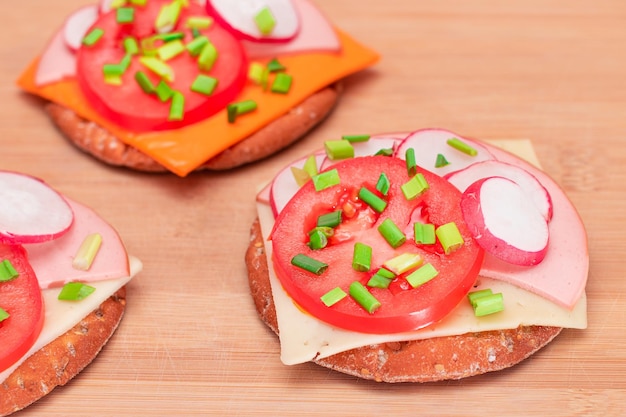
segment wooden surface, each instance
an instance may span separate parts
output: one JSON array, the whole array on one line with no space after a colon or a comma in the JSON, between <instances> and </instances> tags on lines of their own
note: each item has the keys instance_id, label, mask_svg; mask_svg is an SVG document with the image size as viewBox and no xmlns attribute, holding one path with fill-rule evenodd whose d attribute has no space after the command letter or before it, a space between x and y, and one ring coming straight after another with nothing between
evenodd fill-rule
<instances>
[{"instance_id":1,"label":"wooden surface","mask_svg":"<svg viewBox=\"0 0 626 417\"><path fill-rule=\"evenodd\" d=\"M624 264L626 221L624 200L626 195L626 2L622 0L431 1L315 0L337 25L380 52L384 58L373 69L349 78L342 102L327 122L302 142L269 160L228 173L203 173L183 179L168 175L147 175L107 167L71 147L50 124L36 100L19 93L13 81L68 15L88 0L23 0L4 4L0 38L0 167L39 175L62 192L92 207L117 227L131 253L142 259L146 269L130 284L127 314L120 328L98 359L75 380L23 412L22 416L122 416L221 415L225 416L410 415L524 415L611 416L626 413L626 280ZM591 265L588 284L589 328L584 331L565 330L553 343L523 364L506 371L450 383L388 385L362 381L309 364L289 367L280 364L277 338L259 322L248 292L244 260L249 227L255 216L254 201L256 187L289 161L344 133L403 131L434 125L479 138L531 138L547 172L561 184L579 211L588 230Z\"/></svg>"}]
</instances>

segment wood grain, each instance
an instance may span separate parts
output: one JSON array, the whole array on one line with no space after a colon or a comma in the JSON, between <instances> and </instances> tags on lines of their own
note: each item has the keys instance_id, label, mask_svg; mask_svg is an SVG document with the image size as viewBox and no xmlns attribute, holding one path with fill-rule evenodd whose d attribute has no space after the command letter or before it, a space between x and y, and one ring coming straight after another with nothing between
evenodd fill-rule
<instances>
[{"instance_id":1,"label":"wood grain","mask_svg":"<svg viewBox=\"0 0 626 417\"><path fill-rule=\"evenodd\" d=\"M118 228L130 251L144 261L145 271L128 286L128 311L118 331L96 361L75 380L23 412L21 416L219 415L238 416L405 415L618 416L626 409L626 282L623 271L626 221L626 148L623 137L626 130L626 3L621 0L432 1L314 0L328 17L360 41L377 49L384 59L372 69L348 78L340 106L313 135L273 158L233 172L195 174L183 179L167 175L140 174L104 166L67 144L45 116L38 101L19 92L13 82L70 12L88 3L84 0L23 0L3 9L0 51L0 167L37 175L73 198L93 207ZM450 383L385 385L362 381L309 364L290 367L281 365L275 336L259 322L248 292L244 261L249 227L255 217L253 201L257 185L291 160L321 146L322 141L347 133L402 131L431 126L443 127L477 138L531 138L545 170L561 184L580 212L588 230L591 263L589 279L589 327L586 331L565 330L554 342L527 361L506 371Z\"/></svg>"}]
</instances>

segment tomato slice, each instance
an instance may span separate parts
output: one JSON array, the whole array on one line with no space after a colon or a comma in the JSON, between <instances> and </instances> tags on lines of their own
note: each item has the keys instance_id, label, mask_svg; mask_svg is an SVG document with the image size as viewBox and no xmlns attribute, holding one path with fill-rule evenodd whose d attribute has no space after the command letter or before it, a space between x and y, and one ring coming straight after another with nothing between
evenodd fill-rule
<instances>
[{"instance_id":1,"label":"tomato slice","mask_svg":"<svg viewBox=\"0 0 626 417\"><path fill-rule=\"evenodd\" d=\"M405 162L395 158L379 156L350 159L333 166L339 173L341 184L316 193L311 180L296 193L277 218L271 236L273 244L273 265L279 279L285 290L301 308L319 319L337 327L367 333L394 333L422 328L443 318L463 299L474 284L485 252L476 244L463 220L460 208L461 193L446 180L426 170L418 169L425 177L430 188L420 196L407 201L399 187L410 179ZM411 287L401 274L387 289L369 288L370 292L381 302L382 307L370 314L349 297L328 308L319 298L328 291L338 286L347 292L352 281L359 281L364 285L385 261L406 252L421 254L425 263L430 262L439 273L437 277L417 288ZM465 245L446 256L440 245L419 246L411 238L395 250L384 239L376 227L388 217L403 231L413 226L412 218L416 213L437 226L454 221L464 239ZM314 227L318 216L341 208L348 214L335 232L339 239L332 240L330 245L319 251L308 248L308 232ZM355 196L362 185L373 191L382 171L390 178L391 186L387 196L383 197L388 205L382 213L376 213ZM372 266L369 272L357 272L352 268L353 244L358 241L373 247ZM299 252L330 265L327 270L318 276L292 265L290 260Z\"/></svg>"},{"instance_id":2,"label":"tomato slice","mask_svg":"<svg viewBox=\"0 0 626 417\"><path fill-rule=\"evenodd\" d=\"M35 342L41 331L44 321L44 308L41 290L35 275L28 262L25 249L18 245L0 245L0 260L8 259L19 274L15 279L0 283L0 306L11 315L0 323L0 371L4 370L10 366L26 353Z\"/></svg>"},{"instance_id":3,"label":"tomato slice","mask_svg":"<svg viewBox=\"0 0 626 417\"><path fill-rule=\"evenodd\" d=\"M181 92L185 98L184 119L177 121L168 121L170 101L163 102L154 94L146 94L134 79L136 71L143 71L156 86L161 78L139 62L139 55L133 56L130 65L123 75L121 86L104 83L103 65L120 63L125 56L124 39L132 35L141 46L141 41L156 34L154 24L162 6L172 2L163 0L152 0L144 6L135 6L135 21L131 24L117 24L115 9L100 16L90 29L99 28L104 30L104 35L93 46L82 46L77 53L77 78L82 91L93 107L113 122L132 131L147 131L173 129L200 121L223 109L238 96L246 81L247 73L247 59L242 46L227 30L216 24L200 31L217 49L218 56L210 71L202 71L202 74L217 78L218 84L210 96L190 91L190 86L200 73L197 58L185 51L166 62L174 71L174 80L167 84L174 90ZM186 25L187 18L194 16L207 16L204 7L191 3L182 9L178 22L171 32L184 33L183 43L187 44L192 38L192 32Z\"/></svg>"}]
</instances>

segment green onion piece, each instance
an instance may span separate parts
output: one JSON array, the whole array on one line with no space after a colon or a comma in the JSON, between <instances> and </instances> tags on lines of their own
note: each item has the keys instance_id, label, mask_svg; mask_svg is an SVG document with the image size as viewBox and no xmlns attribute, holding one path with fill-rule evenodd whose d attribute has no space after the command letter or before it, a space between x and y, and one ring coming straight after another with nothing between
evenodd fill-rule
<instances>
[{"instance_id":1,"label":"green onion piece","mask_svg":"<svg viewBox=\"0 0 626 417\"><path fill-rule=\"evenodd\" d=\"M123 66L120 64L104 64L102 68L104 76L119 76L123 75L125 71Z\"/></svg>"},{"instance_id":2,"label":"green onion piece","mask_svg":"<svg viewBox=\"0 0 626 417\"><path fill-rule=\"evenodd\" d=\"M160 101L165 102L172 98L174 91L167 83L162 80L160 80L155 89L155 92Z\"/></svg>"},{"instance_id":3,"label":"green onion piece","mask_svg":"<svg viewBox=\"0 0 626 417\"><path fill-rule=\"evenodd\" d=\"M111 9L116 9L120 7L122 7L126 5L126 0L112 0L110 5Z\"/></svg>"},{"instance_id":4,"label":"green onion piece","mask_svg":"<svg viewBox=\"0 0 626 417\"><path fill-rule=\"evenodd\" d=\"M116 74L111 74L109 75L105 74L104 77L104 83L107 84L111 85L120 86L123 84L121 76Z\"/></svg>"},{"instance_id":5,"label":"green onion piece","mask_svg":"<svg viewBox=\"0 0 626 417\"><path fill-rule=\"evenodd\" d=\"M481 289L483 290L478 290L471 292L469 292L467 296L470 303L473 307L476 305L476 301L480 298L485 296L492 295L493 293L491 289Z\"/></svg>"},{"instance_id":6,"label":"green onion piece","mask_svg":"<svg viewBox=\"0 0 626 417\"><path fill-rule=\"evenodd\" d=\"M196 37L188 43L187 42L186 48L190 55L194 57L199 56L205 46L209 43L209 39L205 36L200 36Z\"/></svg>"},{"instance_id":7,"label":"green onion piece","mask_svg":"<svg viewBox=\"0 0 626 417\"><path fill-rule=\"evenodd\" d=\"M121 7L116 10L116 22L119 24L126 24L131 23L134 21L134 17L135 9L131 7Z\"/></svg>"},{"instance_id":8,"label":"green onion piece","mask_svg":"<svg viewBox=\"0 0 626 417\"><path fill-rule=\"evenodd\" d=\"M15 269L9 259L4 259L0 264L0 282L4 282L9 281L19 276L19 273Z\"/></svg>"},{"instance_id":9,"label":"green onion piece","mask_svg":"<svg viewBox=\"0 0 626 417\"><path fill-rule=\"evenodd\" d=\"M398 275L413 269L419 266L423 261L422 257L418 254L410 253L406 252L396 256L384 262L383 265L386 269Z\"/></svg>"},{"instance_id":10,"label":"green onion piece","mask_svg":"<svg viewBox=\"0 0 626 417\"><path fill-rule=\"evenodd\" d=\"M363 308L370 314L374 313L381 305L380 301L375 298L364 285L357 281L355 281L350 284L349 291L350 296Z\"/></svg>"},{"instance_id":11,"label":"green onion piece","mask_svg":"<svg viewBox=\"0 0 626 417\"><path fill-rule=\"evenodd\" d=\"M213 20L211 17L199 16L190 16L187 20L185 24L187 28L194 29L207 29L213 24Z\"/></svg>"},{"instance_id":12,"label":"green onion piece","mask_svg":"<svg viewBox=\"0 0 626 417\"><path fill-rule=\"evenodd\" d=\"M341 139L346 140L350 142L364 142L369 140L370 139L370 135L369 135L363 134L365 135L343 135Z\"/></svg>"},{"instance_id":13,"label":"green onion piece","mask_svg":"<svg viewBox=\"0 0 626 417\"><path fill-rule=\"evenodd\" d=\"M412 177L412 178L400 187L402 191L404 196L407 200L411 200L421 195L428 189L429 189L429 185L426 180L422 172Z\"/></svg>"},{"instance_id":14,"label":"green onion piece","mask_svg":"<svg viewBox=\"0 0 626 417\"><path fill-rule=\"evenodd\" d=\"M191 85L190 90L208 96L212 94L218 84L218 80L216 78L208 76L201 74L199 74Z\"/></svg>"},{"instance_id":15,"label":"green onion piece","mask_svg":"<svg viewBox=\"0 0 626 417\"><path fill-rule=\"evenodd\" d=\"M309 234L309 241L307 245L313 250L317 250L325 248L328 244L328 238L325 232L318 228L314 228Z\"/></svg>"},{"instance_id":16,"label":"green onion piece","mask_svg":"<svg viewBox=\"0 0 626 417\"><path fill-rule=\"evenodd\" d=\"M416 173L416 166L415 149L413 148L408 148L405 153L405 159L407 170L409 176L414 176Z\"/></svg>"},{"instance_id":17,"label":"green onion piece","mask_svg":"<svg viewBox=\"0 0 626 417\"><path fill-rule=\"evenodd\" d=\"M291 166L290 169L295 181L299 188L300 187L302 186L311 179L311 176L303 169L293 166Z\"/></svg>"},{"instance_id":18,"label":"green onion piece","mask_svg":"<svg viewBox=\"0 0 626 417\"><path fill-rule=\"evenodd\" d=\"M134 37L130 36L124 38L123 45L126 55L137 55L139 52L139 45L137 41Z\"/></svg>"},{"instance_id":19,"label":"green onion piece","mask_svg":"<svg viewBox=\"0 0 626 417\"><path fill-rule=\"evenodd\" d=\"M145 6L147 4L147 0L129 0L129 3L134 5L141 6Z\"/></svg>"},{"instance_id":20,"label":"green onion piece","mask_svg":"<svg viewBox=\"0 0 626 417\"><path fill-rule=\"evenodd\" d=\"M155 28L160 32L167 31L175 26L179 19L182 5L179 1L172 1L172 2L163 6L162 7L156 19Z\"/></svg>"},{"instance_id":21,"label":"green onion piece","mask_svg":"<svg viewBox=\"0 0 626 417\"><path fill-rule=\"evenodd\" d=\"M10 317L9 313L5 311L5 310L0 307L0 322L4 321L5 320Z\"/></svg>"},{"instance_id":22,"label":"green onion piece","mask_svg":"<svg viewBox=\"0 0 626 417\"><path fill-rule=\"evenodd\" d=\"M374 156L393 156L393 155L394 152L392 148L385 148L381 149L374 154Z\"/></svg>"},{"instance_id":23,"label":"green onion piece","mask_svg":"<svg viewBox=\"0 0 626 417\"><path fill-rule=\"evenodd\" d=\"M320 173L311 177L316 191L321 191L336 185L340 184L340 179L337 169L331 169L330 170Z\"/></svg>"},{"instance_id":24,"label":"green onion piece","mask_svg":"<svg viewBox=\"0 0 626 417\"><path fill-rule=\"evenodd\" d=\"M365 272L370 270L371 266L372 254L372 247L360 242L355 242L353 254L352 264L352 268L357 271L361 272Z\"/></svg>"},{"instance_id":25,"label":"green onion piece","mask_svg":"<svg viewBox=\"0 0 626 417\"><path fill-rule=\"evenodd\" d=\"M475 316L480 317L496 313L504 310L503 293L495 293L494 294L486 295L476 298L475 298L473 307Z\"/></svg>"},{"instance_id":26,"label":"green onion piece","mask_svg":"<svg viewBox=\"0 0 626 417\"><path fill-rule=\"evenodd\" d=\"M178 40L165 43L157 49L157 54L159 58L163 61L167 61L179 55L184 52L186 48L182 41Z\"/></svg>"},{"instance_id":27,"label":"green onion piece","mask_svg":"<svg viewBox=\"0 0 626 417\"><path fill-rule=\"evenodd\" d=\"M267 69L270 73L275 72L283 71L287 68L275 58L274 58L268 62L266 67Z\"/></svg>"},{"instance_id":28,"label":"green onion piece","mask_svg":"<svg viewBox=\"0 0 626 417\"><path fill-rule=\"evenodd\" d=\"M387 205L387 202L382 199L365 187L362 187L358 194L359 199L360 199L371 207L375 211L379 213L383 212Z\"/></svg>"},{"instance_id":29,"label":"green onion piece","mask_svg":"<svg viewBox=\"0 0 626 417\"><path fill-rule=\"evenodd\" d=\"M443 167L449 165L449 163L443 154L437 154L436 160L435 163L435 167L438 168Z\"/></svg>"},{"instance_id":30,"label":"green onion piece","mask_svg":"<svg viewBox=\"0 0 626 417\"><path fill-rule=\"evenodd\" d=\"M82 40L82 44L89 47L94 45L101 39L104 34L104 30L96 27L86 34Z\"/></svg>"},{"instance_id":31,"label":"green onion piece","mask_svg":"<svg viewBox=\"0 0 626 417\"><path fill-rule=\"evenodd\" d=\"M257 103L253 100L245 100L243 101L229 104L227 107L227 115L229 123L234 123L237 117L244 114L254 111L257 107Z\"/></svg>"},{"instance_id":32,"label":"green onion piece","mask_svg":"<svg viewBox=\"0 0 626 417\"><path fill-rule=\"evenodd\" d=\"M334 229L330 227L325 227L327 226L320 227L318 226L311 230L309 233L310 234L314 232L318 231L322 233L327 237L332 237L334 234Z\"/></svg>"},{"instance_id":33,"label":"green onion piece","mask_svg":"<svg viewBox=\"0 0 626 417\"><path fill-rule=\"evenodd\" d=\"M303 166L303 169L312 177L313 175L317 175L319 173L317 165L317 160L315 156L316 155L310 155L306 160Z\"/></svg>"},{"instance_id":34,"label":"green onion piece","mask_svg":"<svg viewBox=\"0 0 626 417\"><path fill-rule=\"evenodd\" d=\"M174 91L172 97L169 114L168 116L168 120L173 121L178 121L183 119L184 115L185 98L183 94L178 91Z\"/></svg>"},{"instance_id":35,"label":"green onion piece","mask_svg":"<svg viewBox=\"0 0 626 417\"><path fill-rule=\"evenodd\" d=\"M454 221L440 226L436 230L436 235L440 242L443 248L446 255L447 255L458 249L463 246L464 240Z\"/></svg>"},{"instance_id":36,"label":"green onion piece","mask_svg":"<svg viewBox=\"0 0 626 417\"><path fill-rule=\"evenodd\" d=\"M259 31L264 35L269 35L273 30L276 24L275 18L268 7L264 7L254 16L254 20Z\"/></svg>"},{"instance_id":37,"label":"green onion piece","mask_svg":"<svg viewBox=\"0 0 626 417\"><path fill-rule=\"evenodd\" d=\"M407 282L414 288L422 285L436 277L438 274L438 272L431 263L426 263L408 275L406 277Z\"/></svg>"},{"instance_id":38,"label":"green onion piece","mask_svg":"<svg viewBox=\"0 0 626 417\"><path fill-rule=\"evenodd\" d=\"M383 172L379 177L378 181L377 179L376 190L378 191L383 195L387 196L390 186L390 181L387 175Z\"/></svg>"},{"instance_id":39,"label":"green onion piece","mask_svg":"<svg viewBox=\"0 0 626 417\"><path fill-rule=\"evenodd\" d=\"M383 237L389 244L391 247L396 248L402 245L406 240L406 236L393 221L389 218L387 218L378 226L378 230Z\"/></svg>"},{"instance_id":40,"label":"green onion piece","mask_svg":"<svg viewBox=\"0 0 626 417\"><path fill-rule=\"evenodd\" d=\"M203 47L198 57L198 66L200 70L206 71L210 71L218 57L218 52L215 46L211 42L207 42Z\"/></svg>"},{"instance_id":41,"label":"green onion piece","mask_svg":"<svg viewBox=\"0 0 626 417\"><path fill-rule=\"evenodd\" d=\"M328 307L330 307L343 299L347 296L346 292L339 287L335 287L335 288L329 291L320 297L321 301Z\"/></svg>"},{"instance_id":42,"label":"green onion piece","mask_svg":"<svg viewBox=\"0 0 626 417\"><path fill-rule=\"evenodd\" d=\"M375 274L371 276L367 284L368 287L382 288L384 289L388 288L390 284L395 277L394 273L384 268L380 268Z\"/></svg>"},{"instance_id":43,"label":"green onion piece","mask_svg":"<svg viewBox=\"0 0 626 417\"><path fill-rule=\"evenodd\" d=\"M86 284L78 282L71 282L64 285L60 292L58 296L58 300L73 301L79 301L84 299L94 292L95 288Z\"/></svg>"},{"instance_id":44,"label":"green onion piece","mask_svg":"<svg viewBox=\"0 0 626 417\"><path fill-rule=\"evenodd\" d=\"M452 139L448 139L446 143L450 146L468 155L472 156L476 156L477 154L477 150L465 142L464 142L457 138L450 138Z\"/></svg>"},{"instance_id":45,"label":"green onion piece","mask_svg":"<svg viewBox=\"0 0 626 417\"><path fill-rule=\"evenodd\" d=\"M354 149L351 143L347 141L343 140L329 140L324 142L324 146L326 154L331 160L338 160L352 158L354 157Z\"/></svg>"},{"instance_id":46,"label":"green onion piece","mask_svg":"<svg viewBox=\"0 0 626 417\"><path fill-rule=\"evenodd\" d=\"M280 72L276 76L272 84L270 91L274 93L287 94L291 88L292 80L293 80L292 76L286 73Z\"/></svg>"},{"instance_id":47,"label":"green onion piece","mask_svg":"<svg viewBox=\"0 0 626 417\"><path fill-rule=\"evenodd\" d=\"M72 267L75 269L86 271L90 268L102 244L102 236L98 233L93 233L86 236L80 246L72 262Z\"/></svg>"},{"instance_id":48,"label":"green onion piece","mask_svg":"<svg viewBox=\"0 0 626 417\"><path fill-rule=\"evenodd\" d=\"M139 58L139 62L147 68L165 80L169 82L174 82L174 72L170 66L161 60L155 57L147 56L143 56Z\"/></svg>"},{"instance_id":49,"label":"green onion piece","mask_svg":"<svg viewBox=\"0 0 626 417\"><path fill-rule=\"evenodd\" d=\"M192 38L194 39L201 36L201 33L199 29L197 28L191 28Z\"/></svg>"},{"instance_id":50,"label":"green onion piece","mask_svg":"<svg viewBox=\"0 0 626 417\"><path fill-rule=\"evenodd\" d=\"M420 244L426 244L428 245L437 243L436 242L435 228L434 224L427 224L419 222L415 222L414 225L414 237L415 243Z\"/></svg>"},{"instance_id":51,"label":"green onion piece","mask_svg":"<svg viewBox=\"0 0 626 417\"><path fill-rule=\"evenodd\" d=\"M317 227L328 227L333 228L337 226L341 223L342 215L342 210L337 210L332 212L323 214L318 217L316 222Z\"/></svg>"},{"instance_id":52,"label":"green onion piece","mask_svg":"<svg viewBox=\"0 0 626 417\"><path fill-rule=\"evenodd\" d=\"M255 83L255 84L265 86L267 82L268 72L265 66L258 62L251 62L249 66L248 73L248 79Z\"/></svg>"},{"instance_id":53,"label":"green onion piece","mask_svg":"<svg viewBox=\"0 0 626 417\"><path fill-rule=\"evenodd\" d=\"M315 259L303 254L297 254L291 259L291 264L295 266L318 275L320 275L328 269L328 265Z\"/></svg>"},{"instance_id":54,"label":"green onion piece","mask_svg":"<svg viewBox=\"0 0 626 417\"><path fill-rule=\"evenodd\" d=\"M147 75L142 71L137 71L134 77L136 81L139 85L142 90L147 94L151 94L155 92L155 87Z\"/></svg>"}]
</instances>

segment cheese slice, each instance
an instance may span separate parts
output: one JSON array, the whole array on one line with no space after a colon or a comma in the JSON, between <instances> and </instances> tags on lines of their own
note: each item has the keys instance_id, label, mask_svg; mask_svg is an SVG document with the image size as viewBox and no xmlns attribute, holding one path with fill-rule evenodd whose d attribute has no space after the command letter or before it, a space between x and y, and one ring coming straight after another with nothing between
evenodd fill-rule
<instances>
[{"instance_id":1,"label":"cheese slice","mask_svg":"<svg viewBox=\"0 0 626 417\"><path fill-rule=\"evenodd\" d=\"M505 302L505 311L493 315L477 318L468 302L461 302L444 320L420 330L409 332L390 334L365 334L341 329L325 323L299 309L282 287L272 268L270 267L269 272L273 298L276 310L281 348L281 361L288 366L326 357L358 347L396 341L407 341L485 331L516 328L522 325L539 325L583 329L587 327L586 298L584 292L571 310L530 292L503 281L479 277L477 289L490 288L494 292L502 292ZM257 207L262 232L264 236L269 236L274 224L274 219L270 205L258 200ZM535 164L539 164L529 141L516 141L510 149ZM271 267L272 249L271 241L265 241L265 247L268 263ZM498 145L507 147L508 142L498 143Z\"/></svg>"},{"instance_id":2,"label":"cheese slice","mask_svg":"<svg viewBox=\"0 0 626 417\"><path fill-rule=\"evenodd\" d=\"M129 282L143 268L140 260L131 256L129 260L130 272L129 276L88 283L97 289L88 297L80 301L61 301L57 299L59 293L61 289L57 288L42 290L45 308L44 326L37 340L28 352L15 364L0 373L0 381L4 381L20 364L33 354L72 328L118 290Z\"/></svg>"}]
</instances>

